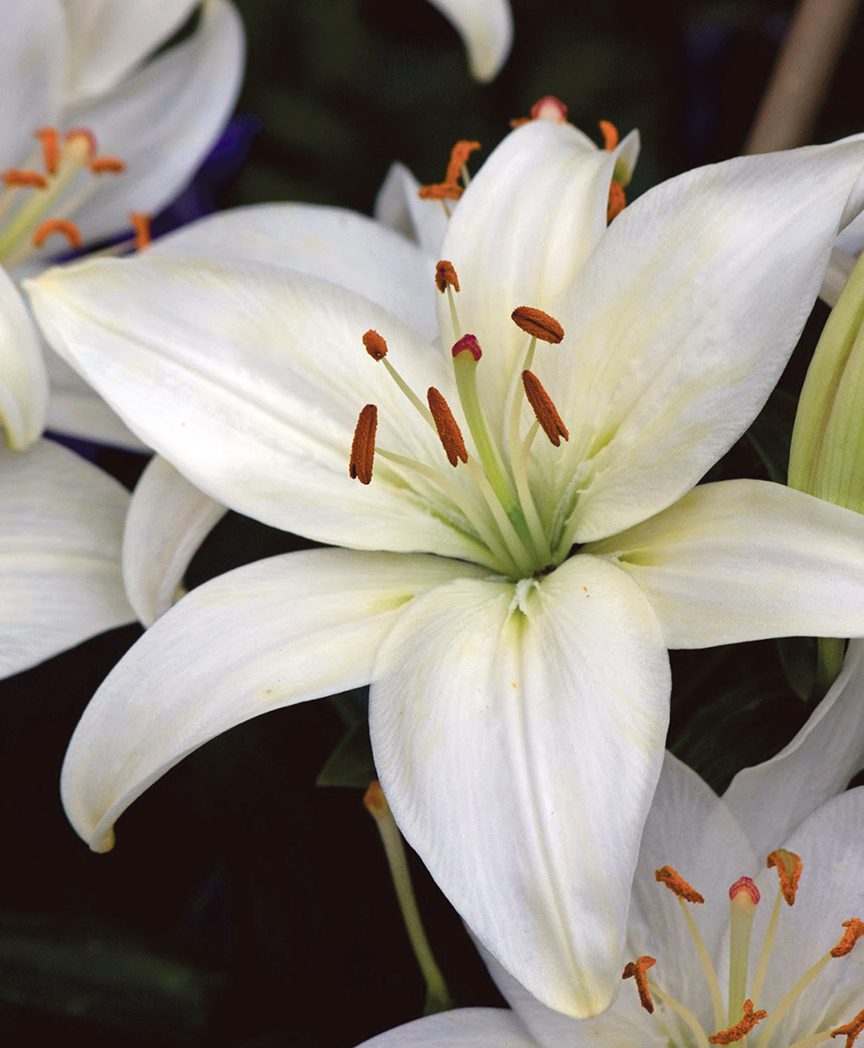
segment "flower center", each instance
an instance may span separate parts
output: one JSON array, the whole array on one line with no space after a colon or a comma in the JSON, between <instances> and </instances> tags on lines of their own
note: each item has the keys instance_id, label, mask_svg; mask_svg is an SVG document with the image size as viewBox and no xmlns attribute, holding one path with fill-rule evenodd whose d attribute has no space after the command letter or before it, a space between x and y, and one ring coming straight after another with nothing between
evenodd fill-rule
<instances>
[{"instance_id":1,"label":"flower center","mask_svg":"<svg viewBox=\"0 0 864 1048\"><path fill-rule=\"evenodd\" d=\"M569 432L545 388L531 369L538 341L557 345L565 336L560 324L545 312L531 307L517 307L510 317L530 339L511 394L506 439L496 440L482 407L478 386L478 373L482 378L483 355L478 339L460 326L455 299L460 283L451 262L440 261L435 276L437 288L448 296L455 340L451 357L459 408L474 445L468 450L459 421L443 394L435 386L428 389L425 403L408 385L389 360L386 340L374 330L362 336L368 355L383 365L411 405L430 427L444 451L449 469L433 447L432 465L409 458L376 444L378 413L376 405L366 405L361 412L352 444L349 473L366 485L372 481L373 460L377 456L400 469L399 483L404 486L406 476L417 485L414 490L435 513L471 541L477 560L516 580L547 573L564 560L573 544L564 514L554 515L562 521L554 528L538 511L528 477L529 452L540 430L556 448L569 439ZM536 418L523 434L521 418L525 400ZM451 470L462 466L455 477Z\"/></svg>"},{"instance_id":2,"label":"flower center","mask_svg":"<svg viewBox=\"0 0 864 1048\"><path fill-rule=\"evenodd\" d=\"M676 895L699 956L713 1006L715 1031L709 1035L695 1013L662 988L662 962L645 955L626 965L622 978L634 978L642 1007L658 1020L670 1045L691 1046L727 1045L740 1042L746 1046L751 1033L756 1048L811 1048L840 1036L846 1037L845 1048L850 1048L864 1028L864 1009L844 1025L815 1029L822 1024L814 1019L811 1029L790 1043L788 1036L781 1040L776 1035L779 1026L805 990L833 960L847 956L864 932L864 922L855 917L843 923L844 933L838 942L813 964L772 1007L771 1013L758 1007L769 966L783 903L794 905L802 865L800 857L782 848L768 855L767 866L778 870L779 886L752 980L748 972L753 919L760 901L760 892L751 878L741 877L730 889L729 976L725 1007L719 979L689 906L703 904L705 899L668 865L655 872L656 879ZM657 974L647 974L657 964ZM661 1003L656 1012L654 998ZM790 958L790 967L798 958Z\"/></svg>"},{"instance_id":3,"label":"flower center","mask_svg":"<svg viewBox=\"0 0 864 1048\"><path fill-rule=\"evenodd\" d=\"M73 129L61 137L55 128L42 128L33 135L39 142L22 168L8 169L2 173L3 188L0 192L0 264L10 269L28 260L50 239L66 240L66 246L78 251L82 245L82 236L72 217L98 190L103 178L123 174L125 163L115 156L97 155L95 137L87 129ZM129 217L135 232L136 246L142 247L149 238L146 215L134 214Z\"/></svg>"}]
</instances>

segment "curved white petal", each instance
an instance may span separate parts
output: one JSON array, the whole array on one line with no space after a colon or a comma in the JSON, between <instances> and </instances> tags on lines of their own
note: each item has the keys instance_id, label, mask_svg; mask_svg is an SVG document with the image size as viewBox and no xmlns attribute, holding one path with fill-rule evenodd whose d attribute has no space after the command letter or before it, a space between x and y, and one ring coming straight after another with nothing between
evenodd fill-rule
<instances>
[{"instance_id":1,"label":"curved white petal","mask_svg":"<svg viewBox=\"0 0 864 1048\"><path fill-rule=\"evenodd\" d=\"M484 82L494 79L506 60L512 44L513 24L509 0L428 0L447 18L460 34L467 49L470 69L475 78Z\"/></svg>"},{"instance_id":2,"label":"curved white petal","mask_svg":"<svg viewBox=\"0 0 864 1048\"><path fill-rule=\"evenodd\" d=\"M819 636L842 637L864 635L864 516L778 484L752 480L736 480L698 486L670 508L623 533L585 547L589 553L611 556L640 586L656 612L669 648L693 648L778 636Z\"/></svg>"},{"instance_id":3,"label":"curved white petal","mask_svg":"<svg viewBox=\"0 0 864 1048\"><path fill-rule=\"evenodd\" d=\"M429 592L406 611L381 649L370 700L370 721L376 766L397 824L482 943L544 1004L572 1015L589 1016L607 1007L620 985L619 959L639 838L660 768L668 711L669 670L657 623L637 588L615 567L593 558L575 557L540 581L461 580Z\"/></svg>"},{"instance_id":4,"label":"curved white petal","mask_svg":"<svg viewBox=\"0 0 864 1048\"><path fill-rule=\"evenodd\" d=\"M856 262L857 256L846 252L837 247L835 241L835 246L832 250L819 294L820 298L828 305L833 308L836 304Z\"/></svg>"},{"instance_id":5,"label":"curved white petal","mask_svg":"<svg viewBox=\"0 0 864 1048\"><path fill-rule=\"evenodd\" d=\"M437 261L441 256L441 248L448 221L447 214L441 202L419 198L420 183L403 164L396 162L391 165L376 198L374 212L376 220L402 234L417 244Z\"/></svg>"},{"instance_id":6,"label":"curved white petal","mask_svg":"<svg viewBox=\"0 0 864 1048\"><path fill-rule=\"evenodd\" d=\"M5 439L13 449L22 450L37 440L44 428L48 401L48 381L39 338L29 313L16 287L0 265L0 424L5 430Z\"/></svg>"},{"instance_id":7,"label":"curved white petal","mask_svg":"<svg viewBox=\"0 0 864 1048\"><path fill-rule=\"evenodd\" d=\"M0 450L0 589L4 595L0 608L0 677L17 673L103 631L134 620L134 615L125 598L120 571L120 538L129 495L115 480L69 451L48 441L41 441L24 454Z\"/></svg>"},{"instance_id":8,"label":"curved white petal","mask_svg":"<svg viewBox=\"0 0 864 1048\"><path fill-rule=\"evenodd\" d=\"M66 104L70 105L83 98L106 93L183 24L197 4L199 0L123 0L122 4L114 0L65 0L63 5L67 23L69 64L66 87Z\"/></svg>"},{"instance_id":9,"label":"curved white petal","mask_svg":"<svg viewBox=\"0 0 864 1048\"><path fill-rule=\"evenodd\" d=\"M749 836L756 850L766 855L784 841L808 815L844 789L854 774L864 767L864 641L852 640L841 672L825 697L793 740L773 758L754 767L745 768L734 777L723 798Z\"/></svg>"},{"instance_id":10,"label":"curved white petal","mask_svg":"<svg viewBox=\"0 0 864 1048\"><path fill-rule=\"evenodd\" d=\"M149 627L174 604L186 569L202 541L226 512L226 508L190 484L170 463L156 454L147 466L133 492L123 536L123 577L128 597L140 621Z\"/></svg>"},{"instance_id":11,"label":"curved white petal","mask_svg":"<svg viewBox=\"0 0 864 1048\"><path fill-rule=\"evenodd\" d=\"M132 801L187 754L227 729L269 710L359 686L370 680L376 649L407 601L429 588L472 569L440 558L322 550L313 550L273 557L229 572L192 591L153 625L110 673L86 709L67 750L61 783L64 805L72 825L95 851L112 847L114 822Z\"/></svg>"},{"instance_id":12,"label":"curved white petal","mask_svg":"<svg viewBox=\"0 0 864 1048\"><path fill-rule=\"evenodd\" d=\"M562 344L544 355L536 370L572 431L569 446L554 457L561 491L575 468L588 460L577 508L577 542L604 538L665 508L692 486L750 424L779 377L818 292L836 231L861 207L861 189L855 186L864 165L864 141L858 139L793 151L740 158L680 175L645 194L616 217L580 278L560 317L567 336Z\"/></svg>"},{"instance_id":13,"label":"curved white petal","mask_svg":"<svg viewBox=\"0 0 864 1048\"><path fill-rule=\"evenodd\" d=\"M190 179L230 115L239 90L243 61L243 30L236 11L227 0L205 0L199 28L192 37L147 64L107 95L72 106L65 116L72 126L86 126L94 132L101 152L120 156L126 162L126 171L120 176L105 176L104 186L73 215L84 236L91 241L129 227L129 211L155 213L171 201Z\"/></svg>"},{"instance_id":14,"label":"curved white petal","mask_svg":"<svg viewBox=\"0 0 864 1048\"><path fill-rule=\"evenodd\" d=\"M288 204L262 204L216 213L185 226L153 243L147 251L151 255L262 262L323 278L375 302L432 341L438 333L434 296L435 259L396 233L368 217L343 209L316 205Z\"/></svg>"},{"instance_id":15,"label":"curved white petal","mask_svg":"<svg viewBox=\"0 0 864 1048\"><path fill-rule=\"evenodd\" d=\"M497 1008L464 1008L429 1016L388 1031L363 1042L358 1048L537 1048L537 1044L510 1010Z\"/></svg>"},{"instance_id":16,"label":"curved white petal","mask_svg":"<svg viewBox=\"0 0 864 1048\"><path fill-rule=\"evenodd\" d=\"M445 459L439 440L389 377L363 350L362 334L374 327L389 341L393 361L410 386L421 394L432 384L448 396L453 380L440 355L382 309L329 283L281 269L252 264L234 265L144 255L127 261L96 261L53 269L29 285L42 329L54 346L104 396L139 437L165 457L205 493L244 514L321 541L368 549L429 550L464 558L474 555L470 541L429 512L430 497L412 496L420 481L407 469L400 470L377 458L372 484L364 485L349 477L348 466L354 430L361 407L370 402L379 406L378 445L438 466Z\"/></svg>"}]
</instances>

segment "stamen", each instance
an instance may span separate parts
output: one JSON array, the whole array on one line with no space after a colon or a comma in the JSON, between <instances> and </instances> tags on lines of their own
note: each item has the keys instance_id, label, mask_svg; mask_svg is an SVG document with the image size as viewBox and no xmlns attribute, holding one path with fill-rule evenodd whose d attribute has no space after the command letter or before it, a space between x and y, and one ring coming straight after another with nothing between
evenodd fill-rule
<instances>
[{"instance_id":1,"label":"stamen","mask_svg":"<svg viewBox=\"0 0 864 1048\"><path fill-rule=\"evenodd\" d=\"M371 482L377 424L377 407L373 404L367 404L361 411L353 438L349 466L349 473L352 479L357 479L362 483L367 485Z\"/></svg>"},{"instance_id":2,"label":"stamen","mask_svg":"<svg viewBox=\"0 0 864 1048\"><path fill-rule=\"evenodd\" d=\"M52 175L56 174L58 168L60 155L58 144L58 134L56 128L43 128L34 132L34 137L40 140L42 146L44 166L48 174Z\"/></svg>"},{"instance_id":3,"label":"stamen","mask_svg":"<svg viewBox=\"0 0 864 1048\"><path fill-rule=\"evenodd\" d=\"M151 236L150 217L147 213L131 212L129 218L135 234L135 249L141 251L151 243Z\"/></svg>"},{"instance_id":4,"label":"stamen","mask_svg":"<svg viewBox=\"0 0 864 1048\"><path fill-rule=\"evenodd\" d=\"M688 902L699 904L704 903L704 897L688 884L671 866L666 865L660 869L655 871L655 880L670 889L674 894Z\"/></svg>"},{"instance_id":5,"label":"stamen","mask_svg":"<svg viewBox=\"0 0 864 1048\"><path fill-rule=\"evenodd\" d=\"M417 195L422 199L435 199L442 200L447 199L458 200L464 191L464 186L459 183L459 177L467 176L467 172L463 170L468 158L473 151L480 148L479 142L461 140L455 144L451 152L444 181L441 183L422 186Z\"/></svg>"},{"instance_id":6,"label":"stamen","mask_svg":"<svg viewBox=\"0 0 864 1048\"><path fill-rule=\"evenodd\" d=\"M3 172L3 182L8 187L26 187L42 189L46 188L48 184L47 180L44 175L38 172L26 170L9 169Z\"/></svg>"},{"instance_id":7,"label":"stamen","mask_svg":"<svg viewBox=\"0 0 864 1048\"><path fill-rule=\"evenodd\" d=\"M758 1022L767 1017L767 1012L762 1009L754 1012L752 1000L746 999L743 1006L743 1017L739 1022L708 1037L710 1044L728 1045L741 1040L751 1032Z\"/></svg>"},{"instance_id":8,"label":"stamen","mask_svg":"<svg viewBox=\"0 0 864 1048\"><path fill-rule=\"evenodd\" d=\"M832 1031L830 1035L833 1038L837 1036L846 1036L846 1041L845 1048L851 1048L857 1038L864 1028L864 1010L862 1010L848 1023Z\"/></svg>"},{"instance_id":9,"label":"stamen","mask_svg":"<svg viewBox=\"0 0 864 1048\"><path fill-rule=\"evenodd\" d=\"M803 866L801 858L796 854L784 849L778 849L767 855L767 868L776 868L780 882L780 889L784 899L789 906L794 905L798 884Z\"/></svg>"},{"instance_id":10,"label":"stamen","mask_svg":"<svg viewBox=\"0 0 864 1048\"><path fill-rule=\"evenodd\" d=\"M607 224L611 222L615 217L623 211L626 205L626 197L624 188L618 180L613 179L610 183L607 207Z\"/></svg>"},{"instance_id":11,"label":"stamen","mask_svg":"<svg viewBox=\"0 0 864 1048\"><path fill-rule=\"evenodd\" d=\"M611 151L615 150L619 143L619 134L615 125L609 121L601 120L599 123L599 127L604 139L604 150Z\"/></svg>"},{"instance_id":12,"label":"stamen","mask_svg":"<svg viewBox=\"0 0 864 1048\"><path fill-rule=\"evenodd\" d=\"M450 261L444 260L440 260L436 265L436 270L435 281L439 291L444 293L448 286L452 287L456 293L460 291L459 281L455 269Z\"/></svg>"},{"instance_id":13,"label":"stamen","mask_svg":"<svg viewBox=\"0 0 864 1048\"><path fill-rule=\"evenodd\" d=\"M521 330L533 337L550 344L558 344L563 340L564 332L559 322L543 311L532 307L522 306L515 309L511 314L511 318Z\"/></svg>"},{"instance_id":14,"label":"stamen","mask_svg":"<svg viewBox=\"0 0 864 1048\"><path fill-rule=\"evenodd\" d=\"M655 958L646 955L638 957L635 962L627 962L622 975L622 979L634 978L642 1007L651 1015L654 1011L654 1006L649 989L645 972L656 963Z\"/></svg>"},{"instance_id":15,"label":"stamen","mask_svg":"<svg viewBox=\"0 0 864 1048\"><path fill-rule=\"evenodd\" d=\"M541 427L553 445L559 447L562 436L565 441L569 440L569 432L548 394L537 377L530 370L525 370L521 373L526 396L534 412Z\"/></svg>"},{"instance_id":16,"label":"stamen","mask_svg":"<svg viewBox=\"0 0 864 1048\"><path fill-rule=\"evenodd\" d=\"M109 156L102 156L100 157L95 157L89 161L89 167L92 172L96 174L108 173L119 174L124 172L126 168L125 162L117 157Z\"/></svg>"},{"instance_id":17,"label":"stamen","mask_svg":"<svg viewBox=\"0 0 864 1048\"><path fill-rule=\"evenodd\" d=\"M864 921L857 918L852 918L851 920L843 922L842 926L847 929L843 936L836 946L830 951L831 957L836 958L848 955L852 950L856 942L864 933Z\"/></svg>"},{"instance_id":18,"label":"stamen","mask_svg":"<svg viewBox=\"0 0 864 1048\"><path fill-rule=\"evenodd\" d=\"M32 242L35 247L41 247L48 237L53 234L58 233L66 237L72 247L77 250L81 248L83 242L80 232L72 221L61 219L49 219L40 224L33 234Z\"/></svg>"},{"instance_id":19,"label":"stamen","mask_svg":"<svg viewBox=\"0 0 864 1048\"><path fill-rule=\"evenodd\" d=\"M369 329L362 337L362 341L365 348L370 357L376 361L380 361L387 355L388 347L384 338L374 329Z\"/></svg>"},{"instance_id":20,"label":"stamen","mask_svg":"<svg viewBox=\"0 0 864 1048\"><path fill-rule=\"evenodd\" d=\"M444 397L435 387L430 387L427 393L428 404L440 439L451 466L456 467L458 461L468 462L468 456L461 430Z\"/></svg>"}]
</instances>

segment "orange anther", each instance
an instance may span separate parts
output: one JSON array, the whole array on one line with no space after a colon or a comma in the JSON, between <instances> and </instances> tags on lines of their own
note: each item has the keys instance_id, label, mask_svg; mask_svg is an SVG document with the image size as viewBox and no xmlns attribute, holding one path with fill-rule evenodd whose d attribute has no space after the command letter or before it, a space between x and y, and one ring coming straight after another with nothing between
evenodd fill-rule
<instances>
[{"instance_id":1,"label":"orange anther","mask_svg":"<svg viewBox=\"0 0 864 1048\"><path fill-rule=\"evenodd\" d=\"M26 187L43 189L47 187L47 180L44 175L36 171L12 169L9 169L3 172L3 182L8 187Z\"/></svg>"},{"instance_id":2,"label":"orange anther","mask_svg":"<svg viewBox=\"0 0 864 1048\"><path fill-rule=\"evenodd\" d=\"M374 779L369 784L363 798L363 806L376 818L381 814L385 814L389 809L385 796L378 780Z\"/></svg>"},{"instance_id":3,"label":"orange anther","mask_svg":"<svg viewBox=\"0 0 864 1048\"><path fill-rule=\"evenodd\" d=\"M767 855L767 868L776 868L779 878L781 891L784 899L789 906L794 905L799 880L803 866L801 858L796 854L784 849L778 849Z\"/></svg>"},{"instance_id":4,"label":"orange anther","mask_svg":"<svg viewBox=\"0 0 864 1048\"><path fill-rule=\"evenodd\" d=\"M459 292L460 288L458 277L452 263L446 260L441 260L436 265L435 281L439 291L444 293L448 285L453 287L454 291Z\"/></svg>"},{"instance_id":5,"label":"orange anther","mask_svg":"<svg viewBox=\"0 0 864 1048\"><path fill-rule=\"evenodd\" d=\"M599 123L599 127L604 139L604 149L607 151L613 151L617 146L619 142L619 134L615 125L610 122L602 119Z\"/></svg>"},{"instance_id":6,"label":"orange anther","mask_svg":"<svg viewBox=\"0 0 864 1048\"><path fill-rule=\"evenodd\" d=\"M565 441L569 440L569 432L548 394L538 378L530 370L524 370L522 374L523 387L527 398L543 431L554 446L559 446L562 436Z\"/></svg>"},{"instance_id":7,"label":"orange anther","mask_svg":"<svg viewBox=\"0 0 864 1048\"><path fill-rule=\"evenodd\" d=\"M72 247L78 250L82 245L82 237L77 227L70 220L54 219L49 219L40 224L33 234L32 242L35 247L41 247L47 238L53 234L58 233L66 237Z\"/></svg>"},{"instance_id":8,"label":"orange anther","mask_svg":"<svg viewBox=\"0 0 864 1048\"><path fill-rule=\"evenodd\" d=\"M708 1039L710 1044L727 1045L741 1040L750 1033L757 1023L767 1016L767 1012L761 1009L754 1012L752 1000L746 999L743 1006L743 1017L738 1023L712 1035Z\"/></svg>"},{"instance_id":9,"label":"orange anther","mask_svg":"<svg viewBox=\"0 0 864 1048\"><path fill-rule=\"evenodd\" d=\"M655 871L655 880L664 885L680 898L692 903L704 903L704 897L689 885L671 866L666 865L660 869Z\"/></svg>"},{"instance_id":10,"label":"orange anther","mask_svg":"<svg viewBox=\"0 0 864 1048\"><path fill-rule=\"evenodd\" d=\"M362 337L363 344L367 352L373 360L379 361L387 355L388 349L386 341L379 333L370 328Z\"/></svg>"},{"instance_id":11,"label":"orange anther","mask_svg":"<svg viewBox=\"0 0 864 1048\"><path fill-rule=\"evenodd\" d=\"M361 411L354 434L349 465L350 477L368 485L371 481L375 446L375 438L377 427L377 407L373 404L367 404Z\"/></svg>"},{"instance_id":12,"label":"orange anther","mask_svg":"<svg viewBox=\"0 0 864 1048\"><path fill-rule=\"evenodd\" d=\"M150 244L151 240L150 217L147 213L131 212L129 218L135 234L135 242L136 250L141 250Z\"/></svg>"},{"instance_id":13,"label":"orange anther","mask_svg":"<svg viewBox=\"0 0 864 1048\"><path fill-rule=\"evenodd\" d=\"M611 222L615 217L623 211L626 205L626 197L624 189L620 182L614 179L610 183L607 207L607 224Z\"/></svg>"},{"instance_id":14,"label":"orange anther","mask_svg":"<svg viewBox=\"0 0 864 1048\"><path fill-rule=\"evenodd\" d=\"M459 183L463 168L472 152L480 148L480 142L460 140L452 148L445 176L442 183L422 186L418 194L422 199L450 199L459 200L465 188Z\"/></svg>"},{"instance_id":15,"label":"orange anther","mask_svg":"<svg viewBox=\"0 0 864 1048\"><path fill-rule=\"evenodd\" d=\"M563 328L558 321L543 311L532 307L522 306L515 309L511 314L511 318L517 326L531 336L551 344L557 344L561 342L564 336Z\"/></svg>"},{"instance_id":16,"label":"orange anther","mask_svg":"<svg viewBox=\"0 0 864 1048\"><path fill-rule=\"evenodd\" d=\"M830 1035L833 1038L837 1036L846 1036L846 1041L845 1048L851 1048L859 1034L864 1030L864 1010L862 1010L848 1023L832 1031Z\"/></svg>"},{"instance_id":17,"label":"orange anther","mask_svg":"<svg viewBox=\"0 0 864 1048\"><path fill-rule=\"evenodd\" d=\"M59 163L60 153L58 143L58 134L56 129L48 127L40 129L34 132L34 137L40 140L42 145L44 165L48 174L52 175L56 173Z\"/></svg>"},{"instance_id":18,"label":"orange anther","mask_svg":"<svg viewBox=\"0 0 864 1048\"><path fill-rule=\"evenodd\" d=\"M427 394L427 401L441 442L451 466L456 467L459 461L466 463L468 459L467 452L461 430L450 408L442 394L434 387L429 387Z\"/></svg>"},{"instance_id":19,"label":"orange anther","mask_svg":"<svg viewBox=\"0 0 864 1048\"><path fill-rule=\"evenodd\" d=\"M109 173L117 174L125 172L126 167L125 162L117 157L109 156L100 156L91 158L88 166L92 172L96 174Z\"/></svg>"},{"instance_id":20,"label":"orange anther","mask_svg":"<svg viewBox=\"0 0 864 1048\"><path fill-rule=\"evenodd\" d=\"M847 929L843 936L836 946L830 951L832 958L838 958L844 956L850 953L858 939L864 934L864 921L857 918L852 918L851 920L843 922L842 926Z\"/></svg>"},{"instance_id":21,"label":"orange anther","mask_svg":"<svg viewBox=\"0 0 864 1048\"><path fill-rule=\"evenodd\" d=\"M627 963L622 975L622 979L634 978L636 983L641 1005L650 1015L654 1012L654 1006L650 993L645 972L656 963L655 958L645 955L639 957L636 961Z\"/></svg>"}]
</instances>

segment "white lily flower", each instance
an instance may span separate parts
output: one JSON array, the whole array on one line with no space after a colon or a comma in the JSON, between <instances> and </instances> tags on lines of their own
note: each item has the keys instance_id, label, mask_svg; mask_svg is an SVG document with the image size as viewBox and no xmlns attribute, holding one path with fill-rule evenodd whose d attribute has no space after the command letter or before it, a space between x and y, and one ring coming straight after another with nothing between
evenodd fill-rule
<instances>
[{"instance_id":1,"label":"white lily flower","mask_svg":"<svg viewBox=\"0 0 864 1048\"><path fill-rule=\"evenodd\" d=\"M684 764L667 754L641 844L628 923L626 968L620 996L602 1017L578 1021L545 1008L487 954L487 965L511 1009L465 1008L418 1020L365 1041L361 1048L579 1048L599 1043L615 1048L637 1044L688 1048L739 1042L760 1048L805 1048L852 1043L864 1027L864 946L853 944L864 931L864 844L860 830L864 813L864 786L835 797L864 760L864 679L861 641L854 643L843 675L791 745L776 758L738 774L722 800ZM857 750L843 748L847 730L856 738ZM828 736L840 749L826 754Z\"/></svg>"},{"instance_id":2,"label":"white lily flower","mask_svg":"<svg viewBox=\"0 0 864 1048\"><path fill-rule=\"evenodd\" d=\"M248 565L197 588L163 616L110 674L85 713L69 748L63 778L65 808L79 833L97 850L111 847L115 819L152 782L205 740L263 711L372 682L369 716L378 771L397 823L484 946L544 1004L580 1017L599 1013L615 996L639 840L662 765L670 688L667 646L694 647L772 635L864 634L864 521L857 514L776 485L748 480L692 487L745 430L778 378L816 295L836 230L860 210L864 141L737 159L671 179L606 223L610 181L629 145L602 152L572 126L538 119L511 133L474 178L450 218L443 248L462 284L458 296L434 288L421 250L362 217L294 205L256 239L302 240L313 260L300 272L262 263L161 256L87 262L46 273L30 286L35 313L59 352L94 384L133 430L207 495L247 515L344 549L311 550ZM524 329L554 332L560 321L565 340L538 350ZM437 297L440 344L429 344ZM372 459L373 408L378 407L377 451Z\"/></svg>"},{"instance_id":3,"label":"white lily flower","mask_svg":"<svg viewBox=\"0 0 864 1048\"><path fill-rule=\"evenodd\" d=\"M471 74L479 81L487 82L493 80L506 60L512 44L513 32L512 15L508 0L429 0L451 23L459 33L466 47Z\"/></svg>"},{"instance_id":4,"label":"white lily flower","mask_svg":"<svg viewBox=\"0 0 864 1048\"><path fill-rule=\"evenodd\" d=\"M243 62L243 34L237 13L228 0L203 0L199 25L188 39L148 62L147 57L171 36L200 4L196 0L29 0L5 5L0 48L0 158L4 184L0 189L0 419L11 447L21 449L38 438L48 419L56 428L95 439L119 440L130 435L82 382L58 361L49 365L56 374L56 395L48 406L48 378L37 332L18 297L12 281L45 265L52 257L130 228L130 213L153 213L164 207L185 185L222 128L237 98Z\"/></svg>"}]
</instances>

